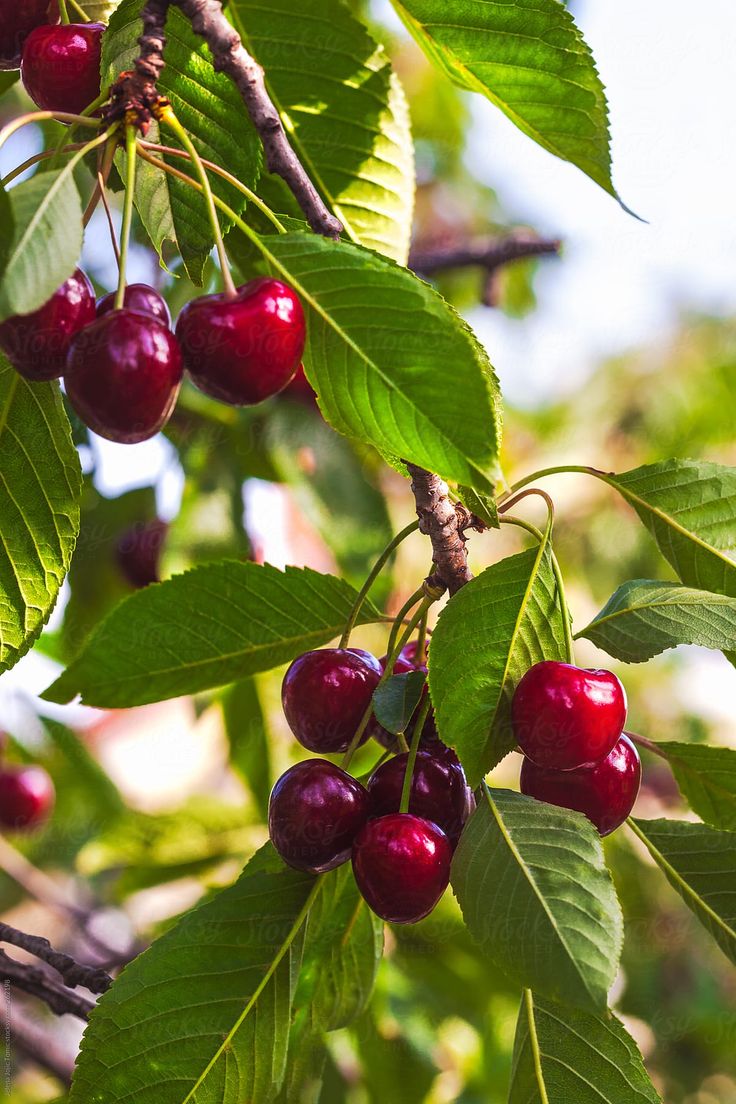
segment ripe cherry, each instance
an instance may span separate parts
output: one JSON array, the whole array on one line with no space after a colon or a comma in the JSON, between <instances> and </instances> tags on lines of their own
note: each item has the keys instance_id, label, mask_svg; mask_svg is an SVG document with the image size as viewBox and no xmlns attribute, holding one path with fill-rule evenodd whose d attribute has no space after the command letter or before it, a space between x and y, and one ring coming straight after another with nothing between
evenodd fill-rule
<instances>
[{"instance_id":1,"label":"ripe cherry","mask_svg":"<svg viewBox=\"0 0 736 1104\"><path fill-rule=\"evenodd\" d=\"M596 827L602 836L610 834L625 821L632 809L639 790L641 778L641 764L637 750L629 738L622 734L613 749L606 758L596 763L585 765L573 770L563 771L541 768L525 757L522 765L520 783L522 793L545 802L584 813Z\"/></svg>"},{"instance_id":2,"label":"ripe cherry","mask_svg":"<svg viewBox=\"0 0 736 1104\"><path fill-rule=\"evenodd\" d=\"M0 827L9 830L19 830L32 829L40 825L49 816L54 804L55 796L54 786L48 774L41 766L4 767L0 771Z\"/></svg>"},{"instance_id":3,"label":"ripe cherry","mask_svg":"<svg viewBox=\"0 0 736 1104\"><path fill-rule=\"evenodd\" d=\"M95 318L94 290L86 275L78 268L57 290L43 306L29 314L10 317L0 325L0 346L18 372L32 382L57 378L63 374L68 350L75 335Z\"/></svg>"},{"instance_id":4,"label":"ripe cherry","mask_svg":"<svg viewBox=\"0 0 736 1104\"><path fill-rule=\"evenodd\" d=\"M457 843L469 812L469 794L464 772L459 762L445 757L437 757L425 751L418 751L413 772L408 812L432 821L444 831L453 844ZM403 753L383 763L372 775L367 786L370 802L371 816L376 817L399 811L409 754Z\"/></svg>"},{"instance_id":5,"label":"ripe cherry","mask_svg":"<svg viewBox=\"0 0 736 1104\"><path fill-rule=\"evenodd\" d=\"M282 704L286 718L297 740L309 750L324 753L344 751L351 742L371 699L382 673L378 660L371 654L358 649L329 648L306 652L295 660L287 671L282 684ZM369 738L366 730L360 743Z\"/></svg>"},{"instance_id":6,"label":"ripe cherry","mask_svg":"<svg viewBox=\"0 0 736 1104\"><path fill-rule=\"evenodd\" d=\"M9 70L18 69L20 65L22 44L30 32L40 25L58 22L59 16L58 8L55 2L50 4L48 0L0 0L0 70Z\"/></svg>"},{"instance_id":7,"label":"ripe cherry","mask_svg":"<svg viewBox=\"0 0 736 1104\"><path fill-rule=\"evenodd\" d=\"M272 842L284 861L294 868L314 873L322 873L332 869L348 860L355 837L366 822L368 814L368 794L362 785L339 767L323 759L311 759L291 767L275 784L269 801L269 831Z\"/></svg>"},{"instance_id":8,"label":"ripe cherry","mask_svg":"<svg viewBox=\"0 0 736 1104\"><path fill-rule=\"evenodd\" d=\"M98 97L100 89L101 38L105 28L103 23L87 23L36 27L25 40L22 51L21 78L28 93L40 109L79 114Z\"/></svg>"},{"instance_id":9,"label":"ripe cherry","mask_svg":"<svg viewBox=\"0 0 736 1104\"><path fill-rule=\"evenodd\" d=\"M605 758L616 744L625 723L627 704L624 690L616 675L604 670L581 669L565 663L544 660L529 669L518 684L512 702L512 723L514 735L524 754L541 767L568 770Z\"/></svg>"},{"instance_id":10,"label":"ripe cherry","mask_svg":"<svg viewBox=\"0 0 736 1104\"><path fill-rule=\"evenodd\" d=\"M154 317L169 328L171 324L171 318L167 303L161 295L153 288L145 284L127 284L124 295L124 308ZM116 295L114 291L101 297L97 302L97 317L113 311Z\"/></svg>"},{"instance_id":11,"label":"ripe cherry","mask_svg":"<svg viewBox=\"0 0 736 1104\"><path fill-rule=\"evenodd\" d=\"M136 443L150 438L164 426L174 408L182 376L181 355L175 337L167 327L148 316L122 308L105 314L81 332L74 341L69 351L64 379L67 395L77 413L88 426L102 437L121 443Z\"/></svg>"},{"instance_id":12,"label":"ripe cherry","mask_svg":"<svg viewBox=\"0 0 736 1104\"><path fill-rule=\"evenodd\" d=\"M289 398L308 406L316 406L316 394L308 380L305 373L303 364L300 364L294 376L283 391L283 395Z\"/></svg>"},{"instance_id":13,"label":"ripe cherry","mask_svg":"<svg viewBox=\"0 0 736 1104\"><path fill-rule=\"evenodd\" d=\"M272 278L259 278L239 287L236 299L229 299L223 294L208 295L193 300L181 311L175 331L181 344L186 369L197 387L210 396L233 405L253 405L278 393L289 383L299 366L305 346L306 328L304 313L298 297L288 285Z\"/></svg>"},{"instance_id":14,"label":"ripe cherry","mask_svg":"<svg viewBox=\"0 0 736 1104\"><path fill-rule=\"evenodd\" d=\"M167 523L158 519L136 525L125 531L119 539L116 548L116 557L118 565L125 579L135 588L141 588L160 581L159 566L162 547L169 528Z\"/></svg>"},{"instance_id":15,"label":"ripe cherry","mask_svg":"<svg viewBox=\"0 0 736 1104\"><path fill-rule=\"evenodd\" d=\"M395 813L368 821L355 840L352 857L353 871L361 893L373 911L382 919L396 923L415 923L428 915L439 901L449 882L452 847L445 833L434 822L409 814Z\"/></svg>"}]
</instances>

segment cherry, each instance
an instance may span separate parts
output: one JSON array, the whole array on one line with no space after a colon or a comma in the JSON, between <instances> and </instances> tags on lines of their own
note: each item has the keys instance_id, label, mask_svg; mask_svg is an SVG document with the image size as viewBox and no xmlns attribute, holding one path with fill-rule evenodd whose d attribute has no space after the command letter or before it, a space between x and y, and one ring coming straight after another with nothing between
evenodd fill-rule
<instances>
[{"instance_id":1,"label":"cherry","mask_svg":"<svg viewBox=\"0 0 736 1104\"><path fill-rule=\"evenodd\" d=\"M171 318L167 303L155 289L145 284L131 284L126 286L124 297L124 308L151 316L157 319L169 328L171 324ZM98 317L110 312L114 309L116 293L112 292L103 296L98 300L96 309Z\"/></svg>"},{"instance_id":2,"label":"cherry","mask_svg":"<svg viewBox=\"0 0 736 1104\"><path fill-rule=\"evenodd\" d=\"M622 731L626 717L626 695L616 675L604 670L581 669L566 663L544 660L529 669L518 684L512 702L512 725L515 738L525 755L541 767L568 770L605 758L615 745Z\"/></svg>"},{"instance_id":3,"label":"cherry","mask_svg":"<svg viewBox=\"0 0 736 1104\"><path fill-rule=\"evenodd\" d=\"M121 443L136 443L150 438L164 426L174 408L182 375L181 356L175 337L167 327L150 317L127 309L119 309L103 315L77 335L69 351L64 379L67 395L77 413L88 426L102 437Z\"/></svg>"},{"instance_id":4,"label":"cherry","mask_svg":"<svg viewBox=\"0 0 736 1104\"><path fill-rule=\"evenodd\" d=\"M25 40L22 51L21 78L28 94L41 109L79 114L97 98L100 92L101 37L105 27L101 22L52 26L44 25L36 27Z\"/></svg>"},{"instance_id":5,"label":"cherry","mask_svg":"<svg viewBox=\"0 0 736 1104\"><path fill-rule=\"evenodd\" d=\"M0 0L0 70L19 69L21 58L21 50L23 42L30 32L40 25L58 22L59 15L56 3L50 4L48 0Z\"/></svg>"},{"instance_id":6,"label":"cherry","mask_svg":"<svg viewBox=\"0 0 736 1104\"><path fill-rule=\"evenodd\" d=\"M349 860L354 840L368 817L368 794L362 785L339 767L323 759L309 759L290 768L275 784L269 802L269 833L274 846L285 862L297 869L321 874Z\"/></svg>"},{"instance_id":7,"label":"cherry","mask_svg":"<svg viewBox=\"0 0 736 1104\"><path fill-rule=\"evenodd\" d=\"M411 814L394 813L368 821L357 837L353 846L352 862L355 878L361 893L373 911L382 919L396 923L414 923L424 918L433 910L449 883L452 848L446 834L433 822Z\"/></svg>"},{"instance_id":8,"label":"cherry","mask_svg":"<svg viewBox=\"0 0 736 1104\"><path fill-rule=\"evenodd\" d=\"M94 292L88 277L78 268L57 290L45 304L32 313L10 317L0 325L0 346L18 372L30 381L41 381L56 378L63 374L68 350L74 336L95 318Z\"/></svg>"},{"instance_id":9,"label":"cherry","mask_svg":"<svg viewBox=\"0 0 736 1104\"><path fill-rule=\"evenodd\" d=\"M47 772L41 766L22 766L20 767L6 767L0 770L0 825L3 829L20 831L37 827L48 817L54 804L55 796L53 784Z\"/></svg>"},{"instance_id":10,"label":"cherry","mask_svg":"<svg viewBox=\"0 0 736 1104\"><path fill-rule=\"evenodd\" d=\"M521 771L520 786L522 793L545 802L584 813L596 827L602 836L608 835L623 823L631 811L639 790L641 778L641 764L637 750L629 738L623 733L611 752L601 761L566 771L558 771L537 766L528 758L524 759Z\"/></svg>"},{"instance_id":11,"label":"cherry","mask_svg":"<svg viewBox=\"0 0 736 1104\"><path fill-rule=\"evenodd\" d=\"M117 542L116 557L118 565L125 579L135 588L141 588L160 581L159 566L161 550L168 531L168 524L158 519L136 525L124 532Z\"/></svg>"},{"instance_id":12,"label":"cherry","mask_svg":"<svg viewBox=\"0 0 736 1104\"><path fill-rule=\"evenodd\" d=\"M425 751L419 751L416 758L412 779L408 812L433 821L444 831L453 844L457 843L469 811L468 789L464 772L459 762L445 757L437 757ZM404 752L387 761L377 768L368 783L371 817L399 812L408 757Z\"/></svg>"},{"instance_id":13,"label":"cherry","mask_svg":"<svg viewBox=\"0 0 736 1104\"><path fill-rule=\"evenodd\" d=\"M283 395L309 406L316 406L316 394L308 380L305 373L303 364L300 364L294 376L284 389Z\"/></svg>"},{"instance_id":14,"label":"cherry","mask_svg":"<svg viewBox=\"0 0 736 1104\"><path fill-rule=\"evenodd\" d=\"M181 344L186 369L197 387L212 397L234 405L252 405L272 396L284 389L298 369L305 346L306 326L303 310L298 297L288 285L272 278L259 278L240 287L234 300L221 293L197 298L185 306L178 319L176 332Z\"/></svg>"},{"instance_id":15,"label":"cherry","mask_svg":"<svg viewBox=\"0 0 736 1104\"><path fill-rule=\"evenodd\" d=\"M382 673L378 660L369 653L359 649L328 648L306 652L295 660L287 671L282 684L282 704L288 723L299 742L309 750L322 753L344 751L350 743L368 706ZM366 729L361 744L369 737Z\"/></svg>"}]
</instances>

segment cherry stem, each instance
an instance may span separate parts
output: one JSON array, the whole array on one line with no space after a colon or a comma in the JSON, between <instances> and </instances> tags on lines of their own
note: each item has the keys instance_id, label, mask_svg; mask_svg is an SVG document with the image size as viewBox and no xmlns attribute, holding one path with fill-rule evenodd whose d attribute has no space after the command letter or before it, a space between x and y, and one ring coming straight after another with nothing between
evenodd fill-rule
<instances>
[{"instance_id":1,"label":"cherry stem","mask_svg":"<svg viewBox=\"0 0 736 1104\"><path fill-rule=\"evenodd\" d=\"M389 639L387 651L387 655L391 655L394 650L397 638L400 628L409 612L425 595L423 586L415 591L405 603L397 614L394 623Z\"/></svg>"},{"instance_id":2,"label":"cherry stem","mask_svg":"<svg viewBox=\"0 0 736 1104\"><path fill-rule=\"evenodd\" d=\"M87 126L97 129L99 125L99 120L76 114L62 112L44 111L34 111L13 120L0 130L0 147L17 131L26 125L52 120L75 125Z\"/></svg>"},{"instance_id":3,"label":"cherry stem","mask_svg":"<svg viewBox=\"0 0 736 1104\"><path fill-rule=\"evenodd\" d=\"M118 268L120 271L121 263L121 257L116 235L112 214L107 196L106 181L102 170L98 169L97 176L97 180L100 196L106 216L113 250Z\"/></svg>"},{"instance_id":4,"label":"cherry stem","mask_svg":"<svg viewBox=\"0 0 736 1104\"><path fill-rule=\"evenodd\" d=\"M61 23L65 25L70 23L70 20L67 8L66 0L58 0L58 6L60 15L60 19Z\"/></svg>"},{"instance_id":5,"label":"cherry stem","mask_svg":"<svg viewBox=\"0 0 736 1104\"><path fill-rule=\"evenodd\" d=\"M399 809L399 813L405 813L409 812L409 806L413 776L419 746L423 729L428 716L431 703L428 691L426 692L416 719L407 761Z\"/></svg>"},{"instance_id":6,"label":"cherry stem","mask_svg":"<svg viewBox=\"0 0 736 1104\"><path fill-rule=\"evenodd\" d=\"M83 22L91 22L90 18L84 10L76 0L68 0L69 5L73 8L79 17Z\"/></svg>"},{"instance_id":7,"label":"cherry stem","mask_svg":"<svg viewBox=\"0 0 736 1104\"><path fill-rule=\"evenodd\" d=\"M585 474L608 481L609 477L607 473L590 466L578 465L561 465L539 470L517 481L503 494L496 500L499 506L513 496L518 491L532 483L549 476L566 473Z\"/></svg>"},{"instance_id":8,"label":"cherry stem","mask_svg":"<svg viewBox=\"0 0 736 1104\"><path fill-rule=\"evenodd\" d=\"M82 219L83 227L87 227L102 195L102 190L100 184L100 176L104 185L106 183L113 165L114 157L118 142L117 134L113 131L110 136L101 160L97 162L99 169L93 191Z\"/></svg>"},{"instance_id":9,"label":"cherry stem","mask_svg":"<svg viewBox=\"0 0 736 1104\"><path fill-rule=\"evenodd\" d=\"M41 161L54 157L58 154L65 154L77 151L85 147L86 143L72 143L54 150L46 150L36 154L28 158L5 176L0 182L4 188L25 171Z\"/></svg>"},{"instance_id":10,"label":"cherry stem","mask_svg":"<svg viewBox=\"0 0 736 1104\"><path fill-rule=\"evenodd\" d=\"M237 290L233 280L218 218L214 197L207 172L200 156L189 135L170 107L165 107L160 116L161 120L171 128L189 154L200 181L210 223L221 266L225 299L236 299Z\"/></svg>"},{"instance_id":11,"label":"cherry stem","mask_svg":"<svg viewBox=\"0 0 736 1104\"><path fill-rule=\"evenodd\" d=\"M427 635L428 631L427 616L425 615L419 625L415 662L420 666L426 664L427 660Z\"/></svg>"},{"instance_id":12,"label":"cherry stem","mask_svg":"<svg viewBox=\"0 0 736 1104\"><path fill-rule=\"evenodd\" d=\"M409 536L418 529L419 524L418 520L407 526L393 538L383 551L373 567L357 596L350 613L339 644L339 648L347 648L350 636L354 628L362 606L373 584L396 548Z\"/></svg>"},{"instance_id":13,"label":"cherry stem","mask_svg":"<svg viewBox=\"0 0 736 1104\"><path fill-rule=\"evenodd\" d=\"M136 174L136 156L137 136L135 127L127 124L125 132L126 152L126 164L125 195L120 242L120 264L118 285L114 302L114 310L123 309L126 286L126 273L133 214L134 197Z\"/></svg>"}]
</instances>

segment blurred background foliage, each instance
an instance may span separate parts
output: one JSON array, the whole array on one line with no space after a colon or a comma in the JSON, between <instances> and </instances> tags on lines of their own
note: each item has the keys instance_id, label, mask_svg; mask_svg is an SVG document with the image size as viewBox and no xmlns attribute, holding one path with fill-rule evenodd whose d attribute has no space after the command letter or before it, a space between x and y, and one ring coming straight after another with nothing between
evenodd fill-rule
<instances>
[{"instance_id":1,"label":"blurred background foliage","mask_svg":"<svg viewBox=\"0 0 736 1104\"><path fill-rule=\"evenodd\" d=\"M86 473L81 535L62 603L35 651L0 688L10 760L42 762L53 775L58 795L57 811L44 832L12 844L49 878L44 892L30 894L26 874L0 874L0 915L93 957L97 946L70 916L65 901L86 912L124 955L149 940L201 896L231 881L265 834L264 817L271 781L298 754L279 709L280 671L196 699L107 714L73 707L53 711L34 696L51 680L53 662L67 662L99 619L135 586L124 570L125 541L154 539L161 578L213 557L255 558L339 571L357 585L391 535L412 518L406 483L364 450L332 433L308 394L287 394L251 411L223 407L188 389L146 470L126 471L130 453L93 441L74 423ZM414 928L390 930L373 1007L356 1027L331 1036L321 1104L478 1104L505 1100L519 994L483 963L449 895L431 918ZM736 327L732 319L684 311L667 336L591 366L587 381L558 402L536 401L506 411L504 464L508 479L549 464L586 463L617 471L676 454L736 464ZM614 1005L637 1040L667 1104L733 1104L736 1099L736 979L706 935L622 830L607 845L627 919L627 940ZM418 51L374 22L374 30L389 43L411 104L418 173L415 245L452 248L474 236L502 233L514 225L489 180L476 176L467 154L470 102L427 64ZM566 474L547 484L557 503L556 539L578 625L584 624L622 580L635 577L669 578L669 570L624 504L592 480ZM650 737L736 744L731 673L724 658L690 649L625 671L632 728ZM562 259L510 265L496 281L495 308L521 324L535 309L540 265L548 282L566 261ZM413 537L377 585L375 598L395 612L428 569L426 544ZM649 758L639 807L643 816L687 815L666 765ZM16 1052L11 1104L63 1099L62 1085ZM173 314L194 289L174 264L175 279L152 264L140 229L137 276L153 281L168 295ZM462 311L477 312L484 286L481 271L443 273L438 287ZM475 571L521 546L516 532L503 531L472 538L472 564ZM111 271L104 225L95 218L85 264L100 291L110 289ZM78 1028L55 1020L19 996L13 998L73 1052ZM15 114L24 101L16 85L0 98L0 120ZM513 754L496 772L497 781L515 786L519 763ZM386 634L374 629L361 631L359 643L383 654ZM580 659L608 666L610 661L584 642ZM363 748L357 770L368 769L377 752ZM81 166L80 183L88 189L89 172ZM167 527L149 530L156 517Z\"/></svg>"}]
</instances>

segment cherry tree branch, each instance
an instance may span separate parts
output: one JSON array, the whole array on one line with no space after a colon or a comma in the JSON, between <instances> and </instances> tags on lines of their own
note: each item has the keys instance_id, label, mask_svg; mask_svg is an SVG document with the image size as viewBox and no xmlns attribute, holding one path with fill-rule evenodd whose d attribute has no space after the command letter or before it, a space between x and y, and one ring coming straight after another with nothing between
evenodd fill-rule
<instances>
[{"instance_id":1,"label":"cherry tree branch","mask_svg":"<svg viewBox=\"0 0 736 1104\"><path fill-rule=\"evenodd\" d=\"M0 942L7 943L25 951L52 967L61 977L66 986L73 987L81 985L96 993L105 992L112 983L112 978L102 969L81 964L66 953L57 951L53 948L47 939L23 932L5 923L0 922Z\"/></svg>"},{"instance_id":2,"label":"cherry tree branch","mask_svg":"<svg viewBox=\"0 0 736 1104\"><path fill-rule=\"evenodd\" d=\"M440 477L416 465L407 462L406 466L411 476L411 488L415 498L420 531L429 537L432 545L435 571L426 581L428 587L443 592L446 588L452 595L472 578L467 561L465 528L470 528L474 521L468 511L460 505L456 506L450 500L448 486Z\"/></svg>"},{"instance_id":3,"label":"cherry tree branch","mask_svg":"<svg viewBox=\"0 0 736 1104\"><path fill-rule=\"evenodd\" d=\"M17 988L40 999L57 1015L70 1014L86 1021L94 1007L94 1002L58 982L43 968L30 963L20 962L0 950L0 980L9 982Z\"/></svg>"}]
</instances>

